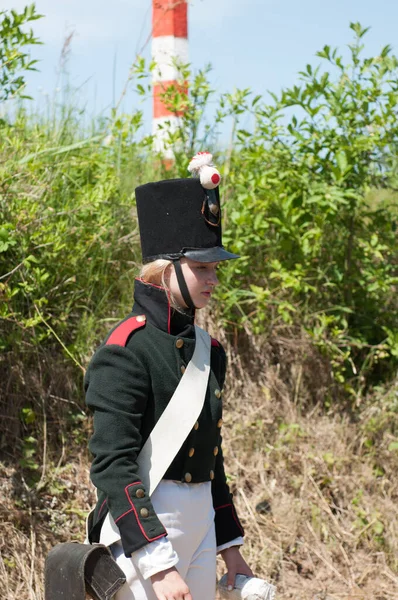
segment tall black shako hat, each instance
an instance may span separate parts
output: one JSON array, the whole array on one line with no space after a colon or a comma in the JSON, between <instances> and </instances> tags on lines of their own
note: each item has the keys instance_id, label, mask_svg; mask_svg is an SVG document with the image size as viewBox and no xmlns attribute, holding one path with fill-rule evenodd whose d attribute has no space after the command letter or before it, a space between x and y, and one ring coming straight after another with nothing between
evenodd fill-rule
<instances>
[{"instance_id":1,"label":"tall black shako hat","mask_svg":"<svg viewBox=\"0 0 398 600\"><path fill-rule=\"evenodd\" d=\"M173 179L150 183L137 187L135 191L143 262L147 263L159 259L168 259L173 261L181 292L185 302L189 308L195 309L181 270L180 259L185 257L198 262L214 262L238 258L239 256L229 252L222 246L221 210L218 185L221 179L219 172L212 163L212 155L207 152L199 152L191 161L187 169L194 175L192 179Z\"/></svg>"},{"instance_id":2,"label":"tall black shako hat","mask_svg":"<svg viewBox=\"0 0 398 600\"><path fill-rule=\"evenodd\" d=\"M135 189L143 262L146 263L160 258L174 260L184 257L200 262L212 262L238 258L238 256L227 251L222 245L221 212L218 186L221 179L219 172L212 164L212 155L207 152L200 152L191 161L187 170L193 173L194 179L173 179L145 184Z\"/></svg>"}]
</instances>

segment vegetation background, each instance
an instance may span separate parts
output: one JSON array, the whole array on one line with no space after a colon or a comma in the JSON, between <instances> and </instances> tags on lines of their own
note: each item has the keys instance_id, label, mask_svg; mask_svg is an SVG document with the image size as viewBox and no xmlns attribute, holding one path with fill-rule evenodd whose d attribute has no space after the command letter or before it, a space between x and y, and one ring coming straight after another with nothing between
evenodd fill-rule
<instances>
[{"instance_id":1,"label":"vegetation background","mask_svg":"<svg viewBox=\"0 0 398 600\"><path fill-rule=\"evenodd\" d=\"M248 535L244 550L255 571L278 585L278 598L392 600L398 597L398 407L397 226L398 62L387 45L376 56L365 58L366 28L351 22L350 61L345 61L338 50L326 45L318 54L319 66L305 65L293 86L265 99L247 89L219 94L208 85L208 67L194 72L189 65L180 65L181 82L189 81L188 96L183 85L168 90L163 98L176 113L183 111L180 129L168 137L176 158L169 170L152 151L152 138L142 135L142 113L121 114L116 105L107 118L88 123L84 110L69 103L49 105L44 113L30 112L22 74L36 65L30 57L31 46L39 42L29 28L39 16L32 4L21 13L0 11L0 219L0 362L1 458L0 595L9 600L42 600L43 557L56 542L83 538L85 516L95 497L88 476L90 458L86 449L91 427L82 392L82 376L94 349L109 328L130 310L134 277L140 262L139 238L134 203L134 187L149 180L186 175L187 162L198 149L213 148L223 176L224 241L242 259L222 267L217 302L202 320L225 345L229 356L229 379L225 390L226 418L224 436L229 478ZM151 94L151 66L139 57L131 68L128 84L140 95ZM232 124L231 140L227 149L218 148L217 130L227 120ZM209 103L217 103L215 123L206 122ZM252 130L241 129L241 115L252 114Z\"/></svg>"}]
</instances>

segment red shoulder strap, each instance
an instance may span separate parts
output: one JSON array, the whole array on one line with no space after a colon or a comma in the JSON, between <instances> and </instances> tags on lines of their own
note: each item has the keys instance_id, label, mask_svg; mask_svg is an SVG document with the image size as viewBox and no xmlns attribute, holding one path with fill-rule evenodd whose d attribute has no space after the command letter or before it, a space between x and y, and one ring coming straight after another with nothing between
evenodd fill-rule
<instances>
[{"instance_id":1,"label":"red shoulder strap","mask_svg":"<svg viewBox=\"0 0 398 600\"><path fill-rule=\"evenodd\" d=\"M211 346L214 347L220 347L220 343L214 338L212 338L211 341Z\"/></svg>"},{"instance_id":2,"label":"red shoulder strap","mask_svg":"<svg viewBox=\"0 0 398 600\"><path fill-rule=\"evenodd\" d=\"M126 346L129 336L136 330L143 327L146 323L146 319L145 315L141 315L137 316L131 317L117 326L115 330L110 335L105 345L113 345Z\"/></svg>"}]
</instances>

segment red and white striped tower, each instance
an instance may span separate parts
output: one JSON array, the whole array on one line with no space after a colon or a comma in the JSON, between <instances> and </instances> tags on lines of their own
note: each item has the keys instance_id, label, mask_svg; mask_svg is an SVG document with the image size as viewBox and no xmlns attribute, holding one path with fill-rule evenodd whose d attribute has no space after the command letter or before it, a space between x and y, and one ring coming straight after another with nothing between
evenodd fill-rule
<instances>
[{"instance_id":1,"label":"red and white striped tower","mask_svg":"<svg viewBox=\"0 0 398 600\"><path fill-rule=\"evenodd\" d=\"M169 86L176 84L179 76L178 69L174 64L186 64L188 60L188 33L187 10L187 0L153 0L152 35L152 58L156 65L153 80L153 131L155 142L155 150L162 153L165 159L173 159L173 151L165 148L164 140L167 135L167 128L160 129L158 125L164 125L166 121L170 122L169 130L175 131L178 125L179 117L168 110L163 103L160 96Z\"/></svg>"}]
</instances>

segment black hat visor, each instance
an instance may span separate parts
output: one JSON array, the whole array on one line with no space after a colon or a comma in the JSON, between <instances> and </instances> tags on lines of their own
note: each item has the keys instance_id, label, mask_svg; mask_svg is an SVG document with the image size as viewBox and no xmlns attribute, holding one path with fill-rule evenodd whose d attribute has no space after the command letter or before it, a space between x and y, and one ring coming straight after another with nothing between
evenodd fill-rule
<instances>
[{"instance_id":1,"label":"black hat visor","mask_svg":"<svg viewBox=\"0 0 398 600\"><path fill-rule=\"evenodd\" d=\"M183 256L191 260L204 263L217 262L227 260L240 258L240 256L236 254L229 252L220 246L209 248L187 248L182 251Z\"/></svg>"}]
</instances>

